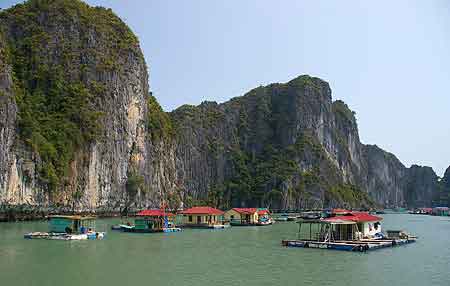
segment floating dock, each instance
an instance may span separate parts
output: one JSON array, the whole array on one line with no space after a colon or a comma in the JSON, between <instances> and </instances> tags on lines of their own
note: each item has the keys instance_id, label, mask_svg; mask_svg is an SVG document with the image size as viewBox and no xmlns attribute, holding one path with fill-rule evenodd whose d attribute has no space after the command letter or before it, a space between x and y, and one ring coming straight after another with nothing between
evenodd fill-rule
<instances>
[{"instance_id":1,"label":"floating dock","mask_svg":"<svg viewBox=\"0 0 450 286\"><path fill-rule=\"evenodd\" d=\"M309 240L282 240L282 245L288 247L298 247L307 248L326 249L348 251L357 251L362 252L384 248L393 247L398 245L402 245L412 243L416 241L416 238L411 237L404 239L385 239L381 240L367 239L355 241L342 241L324 242Z\"/></svg>"},{"instance_id":2,"label":"floating dock","mask_svg":"<svg viewBox=\"0 0 450 286\"><path fill-rule=\"evenodd\" d=\"M410 235L404 231L400 230L388 230L386 235L381 232L381 217L374 216L366 212L356 212L340 209L334 209L329 217L324 218L302 219L298 221L299 227L297 240L282 240L282 245L288 247L295 247L352 251L357 251L361 252L412 243L416 241L417 237ZM302 224L307 227L302 229Z\"/></svg>"}]
</instances>

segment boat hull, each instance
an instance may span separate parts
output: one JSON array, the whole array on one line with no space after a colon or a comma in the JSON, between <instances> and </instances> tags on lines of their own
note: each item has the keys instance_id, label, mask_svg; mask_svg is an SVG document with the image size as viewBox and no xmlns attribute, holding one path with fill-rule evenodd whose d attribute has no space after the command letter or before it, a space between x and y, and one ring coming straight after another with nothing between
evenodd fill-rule
<instances>
[{"instance_id":1,"label":"boat hull","mask_svg":"<svg viewBox=\"0 0 450 286\"><path fill-rule=\"evenodd\" d=\"M350 241L321 242L317 241L301 240L283 240L281 245L288 247L298 247L305 248L322 249L363 252L373 250L407 244L415 242L417 240L414 238L407 238L405 239L384 239L372 240Z\"/></svg>"},{"instance_id":2,"label":"boat hull","mask_svg":"<svg viewBox=\"0 0 450 286\"><path fill-rule=\"evenodd\" d=\"M252 223L248 223L234 222L230 222L230 225L233 226L255 226L258 224Z\"/></svg>"},{"instance_id":3,"label":"boat hull","mask_svg":"<svg viewBox=\"0 0 450 286\"><path fill-rule=\"evenodd\" d=\"M28 233L24 235L25 240L26 239L37 239L58 240L100 240L104 238L105 238L106 234L105 232L95 232L83 234L78 234L56 233L38 232L34 232L32 233Z\"/></svg>"},{"instance_id":4,"label":"boat hull","mask_svg":"<svg viewBox=\"0 0 450 286\"><path fill-rule=\"evenodd\" d=\"M202 229L224 229L229 227L231 225L227 224L185 224L181 226L184 228Z\"/></svg>"},{"instance_id":5,"label":"boat hull","mask_svg":"<svg viewBox=\"0 0 450 286\"><path fill-rule=\"evenodd\" d=\"M182 230L181 228L175 227L166 228L158 229L137 229L134 227L129 227L125 228L122 228L123 233L124 232L133 233L165 233L178 232Z\"/></svg>"},{"instance_id":6,"label":"boat hull","mask_svg":"<svg viewBox=\"0 0 450 286\"><path fill-rule=\"evenodd\" d=\"M171 228L164 228L163 231L165 233L178 232L182 230L181 228L173 227Z\"/></svg>"},{"instance_id":7,"label":"boat hull","mask_svg":"<svg viewBox=\"0 0 450 286\"><path fill-rule=\"evenodd\" d=\"M268 221L264 222L259 222L255 225L260 226L266 226L271 225L274 223L271 221Z\"/></svg>"}]
</instances>

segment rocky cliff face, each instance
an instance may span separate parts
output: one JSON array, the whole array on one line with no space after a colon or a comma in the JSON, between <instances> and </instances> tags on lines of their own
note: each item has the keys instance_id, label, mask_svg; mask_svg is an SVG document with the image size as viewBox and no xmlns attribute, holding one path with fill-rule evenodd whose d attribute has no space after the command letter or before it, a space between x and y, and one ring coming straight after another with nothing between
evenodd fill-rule
<instances>
[{"instance_id":1,"label":"rocky cliff face","mask_svg":"<svg viewBox=\"0 0 450 286\"><path fill-rule=\"evenodd\" d=\"M444 174L443 178L441 179L437 185L438 190L434 195L433 199L434 199L433 203L436 205L441 206L450 206L450 167L448 167Z\"/></svg>"},{"instance_id":2,"label":"rocky cliff face","mask_svg":"<svg viewBox=\"0 0 450 286\"><path fill-rule=\"evenodd\" d=\"M450 165L446 170L444 174L444 178L443 176L442 181L444 188L450 191Z\"/></svg>"},{"instance_id":3,"label":"rocky cliff face","mask_svg":"<svg viewBox=\"0 0 450 286\"><path fill-rule=\"evenodd\" d=\"M147 69L136 38L124 23L108 9L90 7L79 1L49 1L30 1L0 13L0 26L3 32L2 49L0 88L2 92L0 122L1 126L0 175L0 201L4 204L15 204L77 206L81 209L92 210L102 208L119 209L127 199L125 188L129 171L133 169L142 174L146 150L144 121L147 113L148 83Z\"/></svg>"},{"instance_id":4,"label":"rocky cliff face","mask_svg":"<svg viewBox=\"0 0 450 286\"><path fill-rule=\"evenodd\" d=\"M15 131L15 127L17 116L17 107L14 99L12 77L12 69L10 64L8 64L7 57L7 50L5 38L1 30L0 31L0 191L0 203L10 199L5 191L9 189L9 182L14 180L16 178L11 178L10 168L14 163L14 155L11 151L16 136Z\"/></svg>"},{"instance_id":5,"label":"rocky cliff face","mask_svg":"<svg viewBox=\"0 0 450 286\"><path fill-rule=\"evenodd\" d=\"M406 205L410 207L418 207L431 206L433 199L438 188L438 177L435 173L432 168L413 165L408 170L406 180L405 195Z\"/></svg>"},{"instance_id":6,"label":"rocky cliff face","mask_svg":"<svg viewBox=\"0 0 450 286\"><path fill-rule=\"evenodd\" d=\"M415 166L408 169L393 155L375 146L360 144L356 120L352 111L341 101L332 101L330 88L325 81L307 76L301 76L285 84L275 84L253 90L244 96L222 104L206 102L197 107L184 106L171 113L178 134L177 157L181 160L177 168L178 176L185 184L186 194L191 197L203 199L227 206L244 205L269 205L276 208L309 208L341 206L348 207L367 207L372 204L392 207L405 206L429 206L436 188L437 177L431 168Z\"/></svg>"},{"instance_id":7,"label":"rocky cliff face","mask_svg":"<svg viewBox=\"0 0 450 286\"><path fill-rule=\"evenodd\" d=\"M157 207L164 200L171 208L203 202L225 208L232 206L266 206L277 208L364 207L375 205L394 206L420 206L429 204L435 191L437 178L431 168L414 166L408 169L393 155L377 147L360 143L355 116L343 101L332 101L330 86L318 78L300 76L287 83L259 87L242 96L225 103L205 102L198 106L185 105L168 114L163 111L149 91L147 69L137 39L125 24L108 9L90 7L80 1L32 0L0 12L0 206L56 207L65 210L97 211L106 212L145 207Z\"/></svg>"},{"instance_id":8,"label":"rocky cliff face","mask_svg":"<svg viewBox=\"0 0 450 286\"><path fill-rule=\"evenodd\" d=\"M198 107L184 106L175 111L171 115L178 134L177 157L181 160L177 175L185 183L187 195L197 199L204 199L212 196L211 200L218 200L214 196L219 197L226 206L237 205L270 205L283 208L292 207L321 207L325 205L343 203L354 204L364 193L352 188L362 179L354 174L362 167L362 156L356 124L352 113L343 102L332 102L329 84L319 79L302 75L286 84L275 84L265 87L256 88L244 96L219 105L215 103L204 103ZM368 203L365 196L361 203Z\"/></svg>"}]
</instances>

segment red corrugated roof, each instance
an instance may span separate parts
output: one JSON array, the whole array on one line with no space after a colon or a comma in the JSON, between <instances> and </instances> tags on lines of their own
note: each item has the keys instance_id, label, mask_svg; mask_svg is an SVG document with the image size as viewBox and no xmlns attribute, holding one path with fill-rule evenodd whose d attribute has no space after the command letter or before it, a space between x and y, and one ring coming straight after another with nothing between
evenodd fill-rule
<instances>
[{"instance_id":1,"label":"red corrugated roof","mask_svg":"<svg viewBox=\"0 0 450 286\"><path fill-rule=\"evenodd\" d=\"M233 210L241 214L255 214L253 213L257 212L257 208L233 208Z\"/></svg>"},{"instance_id":2,"label":"red corrugated roof","mask_svg":"<svg viewBox=\"0 0 450 286\"><path fill-rule=\"evenodd\" d=\"M337 208L336 209L332 209L332 213L335 214L344 214L351 213L351 211L345 209Z\"/></svg>"},{"instance_id":3,"label":"red corrugated roof","mask_svg":"<svg viewBox=\"0 0 450 286\"><path fill-rule=\"evenodd\" d=\"M217 215L223 215L224 213L224 212L218 209L210 207L193 207L191 208L190 208L181 212L183 214L200 214Z\"/></svg>"},{"instance_id":4,"label":"red corrugated roof","mask_svg":"<svg viewBox=\"0 0 450 286\"><path fill-rule=\"evenodd\" d=\"M151 210L144 210L138 213L137 216L173 216L175 215L169 212L164 212L163 210L157 209L153 209Z\"/></svg>"},{"instance_id":5,"label":"red corrugated roof","mask_svg":"<svg viewBox=\"0 0 450 286\"><path fill-rule=\"evenodd\" d=\"M381 221L382 219L381 217L375 216L370 214L366 212L349 212L351 213L345 215L335 216L323 219L325 221L331 221L329 222L341 220L345 221L364 222L372 222Z\"/></svg>"},{"instance_id":6,"label":"red corrugated roof","mask_svg":"<svg viewBox=\"0 0 450 286\"><path fill-rule=\"evenodd\" d=\"M270 212L266 209L262 209L258 210L258 208L234 208L232 209L241 214L254 214L256 212L260 215L269 213Z\"/></svg>"}]
</instances>

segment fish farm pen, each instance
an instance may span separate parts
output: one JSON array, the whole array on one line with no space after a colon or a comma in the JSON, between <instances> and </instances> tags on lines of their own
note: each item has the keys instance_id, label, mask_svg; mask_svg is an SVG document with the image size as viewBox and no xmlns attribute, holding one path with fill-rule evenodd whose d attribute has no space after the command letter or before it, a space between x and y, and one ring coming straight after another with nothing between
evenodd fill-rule
<instances>
[{"instance_id":1,"label":"fish farm pen","mask_svg":"<svg viewBox=\"0 0 450 286\"><path fill-rule=\"evenodd\" d=\"M299 225L298 236L297 240L282 240L282 245L288 247L297 247L323 249L350 251L357 251L361 252L411 243L416 241L416 237L409 235L402 231L388 231L388 236L376 236L371 238L364 236L365 223L369 223L366 221L354 221L337 218L339 219L306 219L298 221Z\"/></svg>"}]
</instances>

